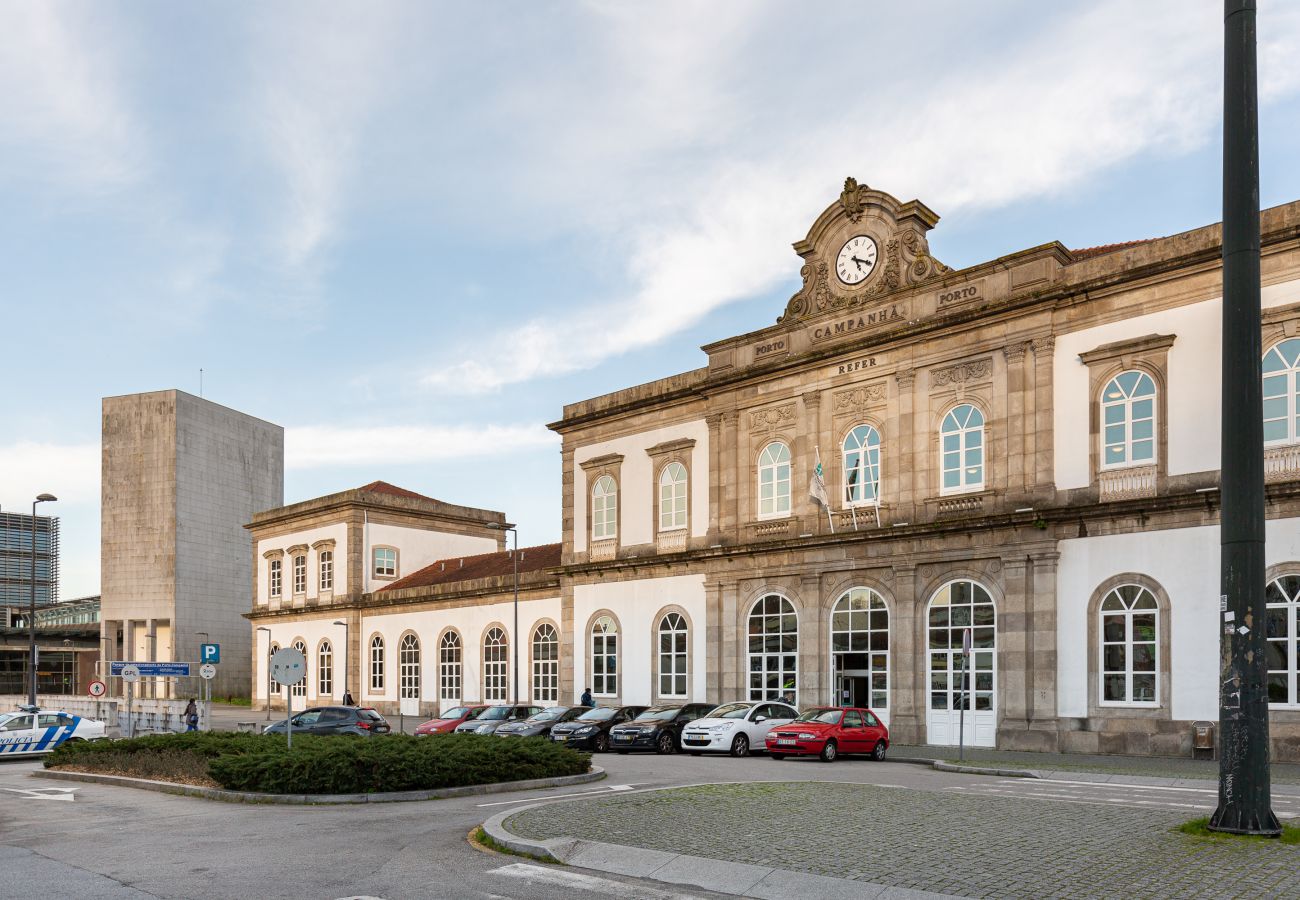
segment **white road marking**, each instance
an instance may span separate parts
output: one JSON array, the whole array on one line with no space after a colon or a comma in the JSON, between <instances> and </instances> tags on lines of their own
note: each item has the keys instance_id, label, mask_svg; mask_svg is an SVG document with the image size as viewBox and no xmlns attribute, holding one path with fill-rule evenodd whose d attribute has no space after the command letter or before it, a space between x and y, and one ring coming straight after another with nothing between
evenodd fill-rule
<instances>
[{"instance_id":1,"label":"white road marking","mask_svg":"<svg viewBox=\"0 0 1300 900\"><path fill-rule=\"evenodd\" d=\"M565 870L528 864L517 863L491 870L491 874L523 879L531 882L604 894L612 896L633 896L647 900L700 900L699 895L686 894L647 887L639 884L634 886L626 883Z\"/></svg>"},{"instance_id":2,"label":"white road marking","mask_svg":"<svg viewBox=\"0 0 1300 900\"><path fill-rule=\"evenodd\" d=\"M75 800L73 793L78 789L74 788L66 788L52 787L39 789L21 789L3 788L5 791L24 795L31 799L58 800L71 802Z\"/></svg>"},{"instance_id":3,"label":"white road marking","mask_svg":"<svg viewBox=\"0 0 1300 900\"><path fill-rule=\"evenodd\" d=\"M613 792L633 791L635 785L629 784L613 785L598 790L567 794L527 797L476 805L480 808L531 802L546 801L556 799L603 795Z\"/></svg>"}]
</instances>

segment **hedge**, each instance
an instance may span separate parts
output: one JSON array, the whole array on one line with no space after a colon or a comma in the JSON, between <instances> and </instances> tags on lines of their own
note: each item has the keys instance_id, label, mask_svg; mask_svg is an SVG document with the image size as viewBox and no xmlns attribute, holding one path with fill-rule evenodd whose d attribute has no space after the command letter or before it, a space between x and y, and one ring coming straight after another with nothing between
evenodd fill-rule
<instances>
[{"instance_id":1,"label":"hedge","mask_svg":"<svg viewBox=\"0 0 1300 900\"><path fill-rule=\"evenodd\" d=\"M388 735L365 738L345 736L296 736L290 751L282 735L258 735L217 732L196 732L113 741L65 744L45 759L46 768L66 767L92 771L152 770L176 764L179 774L193 770L194 761L205 760L208 777L226 789L277 794L332 794L424 790L580 774L589 771L590 756L546 740L499 738L494 735L445 735L426 737Z\"/></svg>"}]
</instances>

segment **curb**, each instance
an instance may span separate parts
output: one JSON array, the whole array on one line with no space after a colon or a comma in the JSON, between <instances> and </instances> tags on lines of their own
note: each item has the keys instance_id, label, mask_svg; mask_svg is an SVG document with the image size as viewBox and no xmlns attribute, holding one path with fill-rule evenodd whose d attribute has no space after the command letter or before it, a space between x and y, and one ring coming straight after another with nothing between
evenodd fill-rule
<instances>
[{"instance_id":1,"label":"curb","mask_svg":"<svg viewBox=\"0 0 1300 900\"><path fill-rule=\"evenodd\" d=\"M929 766L938 771L963 774L985 775L1005 777L1043 779L1044 775L1036 770L973 766L969 765L951 763L945 760L913 757L894 757L886 760L890 762Z\"/></svg>"},{"instance_id":2,"label":"curb","mask_svg":"<svg viewBox=\"0 0 1300 900\"><path fill-rule=\"evenodd\" d=\"M504 828L504 822L508 817L541 804L527 804L495 814L482 824L482 829L494 842L514 852L539 857L555 863L564 864L566 860L557 853L569 853L578 842L575 838L557 838L544 841L537 841L516 836Z\"/></svg>"},{"instance_id":3,"label":"curb","mask_svg":"<svg viewBox=\"0 0 1300 900\"><path fill-rule=\"evenodd\" d=\"M315 795L280 795L252 792L244 792L136 778L69 771L45 770L30 773L35 777L127 787L184 796L238 803L283 805L327 805L408 802L511 792L589 783L606 778L605 769L594 765L587 774L417 791L357 794Z\"/></svg>"}]
</instances>

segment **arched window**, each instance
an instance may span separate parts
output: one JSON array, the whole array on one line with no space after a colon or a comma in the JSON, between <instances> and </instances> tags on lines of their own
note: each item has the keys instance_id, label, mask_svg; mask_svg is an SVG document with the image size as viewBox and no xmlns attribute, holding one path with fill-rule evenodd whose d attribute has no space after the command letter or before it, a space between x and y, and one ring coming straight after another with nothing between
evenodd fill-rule
<instances>
[{"instance_id":1,"label":"arched window","mask_svg":"<svg viewBox=\"0 0 1300 900\"><path fill-rule=\"evenodd\" d=\"M951 493L984 489L984 418L982 413L972 405L964 404L953 409L944 417L941 427L942 486L941 493Z\"/></svg>"},{"instance_id":2,"label":"arched window","mask_svg":"<svg viewBox=\"0 0 1300 900\"><path fill-rule=\"evenodd\" d=\"M997 707L996 606L989 592L977 582L961 579L944 584L932 597L927 613L929 691L927 741L932 744L955 745L961 738L961 728L968 745L994 746L996 739ZM972 651L967 657L963 653L964 634L968 629L971 634Z\"/></svg>"},{"instance_id":3,"label":"arched window","mask_svg":"<svg viewBox=\"0 0 1300 900\"><path fill-rule=\"evenodd\" d=\"M661 472L659 484L660 506L659 531L668 531L687 528L687 473L685 468L680 462L670 462Z\"/></svg>"},{"instance_id":4,"label":"arched window","mask_svg":"<svg viewBox=\"0 0 1300 900\"><path fill-rule=\"evenodd\" d=\"M1153 379L1144 372L1133 370L1121 373L1108 382L1101 395L1103 438L1102 468L1110 468L1153 463L1155 459L1155 384Z\"/></svg>"},{"instance_id":5,"label":"arched window","mask_svg":"<svg viewBox=\"0 0 1300 900\"><path fill-rule=\"evenodd\" d=\"M660 619L658 627L659 683L659 695L663 698L685 698L688 694L688 627L683 615L671 611Z\"/></svg>"},{"instance_id":6,"label":"arched window","mask_svg":"<svg viewBox=\"0 0 1300 900\"><path fill-rule=\"evenodd\" d=\"M758 467L759 497L759 518L789 515L791 509L791 476L790 453L788 448L783 442L774 442L767 445L760 453Z\"/></svg>"},{"instance_id":7,"label":"arched window","mask_svg":"<svg viewBox=\"0 0 1300 900\"><path fill-rule=\"evenodd\" d=\"M269 674L270 663L270 659L281 649L279 643L271 643L269 647L267 664ZM270 692L274 695L279 696L282 691L282 687L279 682L270 679Z\"/></svg>"},{"instance_id":8,"label":"arched window","mask_svg":"<svg viewBox=\"0 0 1300 900\"><path fill-rule=\"evenodd\" d=\"M845 501L848 505L877 503L879 495L880 463L880 434L873 426L863 424L855 427L845 437L843 447Z\"/></svg>"},{"instance_id":9,"label":"arched window","mask_svg":"<svg viewBox=\"0 0 1300 900\"><path fill-rule=\"evenodd\" d=\"M798 697L798 619L792 604L783 596L772 594L759 599L752 607L748 619L748 643L749 699L753 701L780 700L788 693L796 705Z\"/></svg>"},{"instance_id":10,"label":"arched window","mask_svg":"<svg viewBox=\"0 0 1300 900\"><path fill-rule=\"evenodd\" d=\"M613 696L618 693L618 627L610 616L602 616L593 625L591 634L592 672L592 689L594 695Z\"/></svg>"},{"instance_id":11,"label":"arched window","mask_svg":"<svg viewBox=\"0 0 1300 900\"><path fill-rule=\"evenodd\" d=\"M558 684L559 644L557 631L550 623L541 623L534 632L532 641L533 661L533 694L532 698L534 702L554 702L558 700Z\"/></svg>"},{"instance_id":12,"label":"arched window","mask_svg":"<svg viewBox=\"0 0 1300 900\"><path fill-rule=\"evenodd\" d=\"M449 630L442 636L439 649L440 700L460 701L462 686L462 645L460 636L455 630Z\"/></svg>"},{"instance_id":13,"label":"arched window","mask_svg":"<svg viewBox=\"0 0 1300 900\"><path fill-rule=\"evenodd\" d=\"M889 612L883 599L876 591L856 586L842 594L833 609L831 623L833 665L837 694L834 702L852 706L868 706L877 710L885 710L889 704Z\"/></svg>"},{"instance_id":14,"label":"arched window","mask_svg":"<svg viewBox=\"0 0 1300 900\"><path fill-rule=\"evenodd\" d=\"M1300 442L1300 338L1291 338L1283 341L1268 350L1263 357L1263 396L1264 440L1271 445Z\"/></svg>"},{"instance_id":15,"label":"arched window","mask_svg":"<svg viewBox=\"0 0 1300 900\"><path fill-rule=\"evenodd\" d=\"M1115 587L1104 599L1099 610L1102 641L1100 646L1101 700L1102 704L1156 705L1158 701L1158 625L1159 611L1156 599L1148 589L1133 583Z\"/></svg>"},{"instance_id":16,"label":"arched window","mask_svg":"<svg viewBox=\"0 0 1300 900\"><path fill-rule=\"evenodd\" d=\"M332 646L330 640L322 640L318 647L318 686L317 697L332 697Z\"/></svg>"},{"instance_id":17,"label":"arched window","mask_svg":"<svg viewBox=\"0 0 1300 900\"><path fill-rule=\"evenodd\" d=\"M293 648L303 654L304 663L304 670L303 677L297 682L291 685L291 696L295 698L305 698L307 683L308 657L306 651L306 644L302 641L298 641L294 643Z\"/></svg>"},{"instance_id":18,"label":"arched window","mask_svg":"<svg viewBox=\"0 0 1300 900\"><path fill-rule=\"evenodd\" d=\"M484 702L505 702L507 695L509 647L506 635L500 627L492 627L484 637L483 668Z\"/></svg>"},{"instance_id":19,"label":"arched window","mask_svg":"<svg viewBox=\"0 0 1300 900\"><path fill-rule=\"evenodd\" d=\"M411 633L407 633L403 636L399 645L399 699L418 699L420 695L420 644L417 636Z\"/></svg>"},{"instance_id":20,"label":"arched window","mask_svg":"<svg viewBox=\"0 0 1300 900\"><path fill-rule=\"evenodd\" d=\"M292 561L293 593L298 596L306 593L306 555L295 555Z\"/></svg>"},{"instance_id":21,"label":"arched window","mask_svg":"<svg viewBox=\"0 0 1300 900\"><path fill-rule=\"evenodd\" d=\"M332 591L333 587L333 553L329 550L323 550L318 554L319 566L319 591Z\"/></svg>"},{"instance_id":22,"label":"arched window","mask_svg":"<svg viewBox=\"0 0 1300 900\"><path fill-rule=\"evenodd\" d=\"M592 494L592 540L612 539L617 535L617 484L610 475L602 475L596 480Z\"/></svg>"},{"instance_id":23,"label":"arched window","mask_svg":"<svg viewBox=\"0 0 1300 900\"><path fill-rule=\"evenodd\" d=\"M385 688L385 650L383 637L377 634L372 637L370 645L370 688L372 693L382 693Z\"/></svg>"},{"instance_id":24,"label":"arched window","mask_svg":"<svg viewBox=\"0 0 1300 900\"><path fill-rule=\"evenodd\" d=\"M1266 591L1266 632L1267 692L1269 705L1280 707L1300 707L1300 574L1287 574L1270 581Z\"/></svg>"}]
</instances>

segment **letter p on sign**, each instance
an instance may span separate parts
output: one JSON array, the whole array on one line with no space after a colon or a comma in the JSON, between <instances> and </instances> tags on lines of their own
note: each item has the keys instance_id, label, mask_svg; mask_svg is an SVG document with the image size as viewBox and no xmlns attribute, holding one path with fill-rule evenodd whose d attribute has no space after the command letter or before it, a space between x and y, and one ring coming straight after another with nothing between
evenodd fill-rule
<instances>
[{"instance_id":1,"label":"letter p on sign","mask_svg":"<svg viewBox=\"0 0 1300 900\"><path fill-rule=\"evenodd\" d=\"M212 643L200 644L200 662L215 664L220 662L220 653L219 644Z\"/></svg>"}]
</instances>

